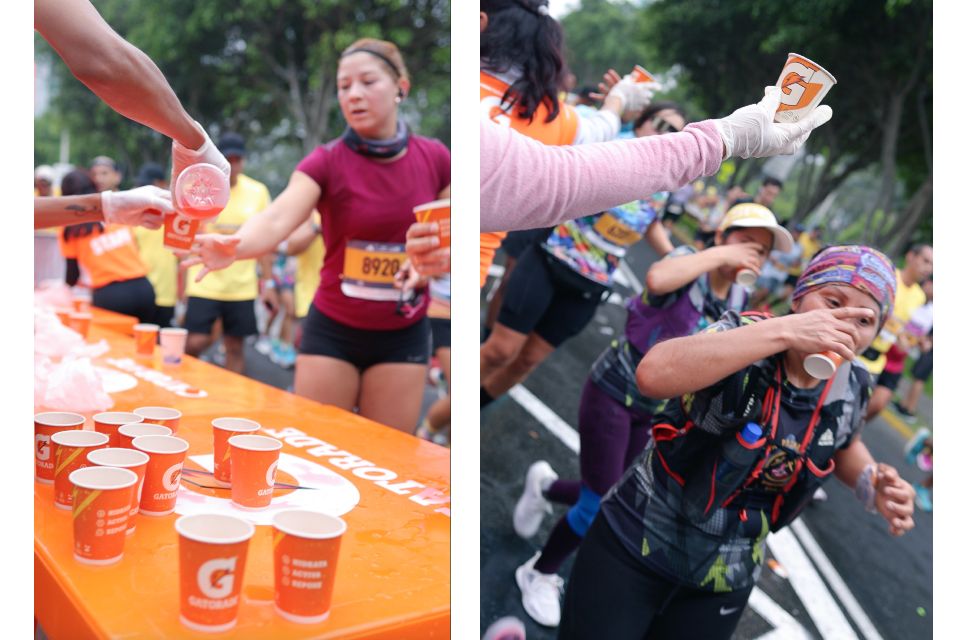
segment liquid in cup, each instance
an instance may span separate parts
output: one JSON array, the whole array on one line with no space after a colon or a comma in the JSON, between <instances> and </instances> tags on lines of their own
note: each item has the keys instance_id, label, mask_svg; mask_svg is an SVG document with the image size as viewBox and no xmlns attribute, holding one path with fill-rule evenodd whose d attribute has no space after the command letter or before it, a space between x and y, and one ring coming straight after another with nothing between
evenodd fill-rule
<instances>
[{"instance_id":1,"label":"liquid in cup","mask_svg":"<svg viewBox=\"0 0 960 640\"><path fill-rule=\"evenodd\" d=\"M153 354L156 343L160 325L144 323L139 323L133 327L136 349L136 353L139 355L149 356Z\"/></svg>"},{"instance_id":2,"label":"liquid in cup","mask_svg":"<svg viewBox=\"0 0 960 640\"><path fill-rule=\"evenodd\" d=\"M139 510L139 503L142 493L143 482L145 475L146 466L149 461L149 456L141 451L128 448L108 448L89 451L86 456L88 462L92 465L96 466L128 469L136 474L137 478L131 497L126 535L131 535L135 532L136 523L135 518Z\"/></svg>"},{"instance_id":3,"label":"liquid in cup","mask_svg":"<svg viewBox=\"0 0 960 640\"><path fill-rule=\"evenodd\" d=\"M163 425L169 428L175 433L178 429L182 413L178 410L173 408L156 406L134 408L133 413L143 418L143 424Z\"/></svg>"},{"instance_id":4,"label":"liquid in cup","mask_svg":"<svg viewBox=\"0 0 960 640\"><path fill-rule=\"evenodd\" d=\"M133 440L134 448L147 454L150 458L146 468L140 504L140 513L149 516L165 516L174 511L181 480L181 472L189 445L188 441L172 436L139 436Z\"/></svg>"},{"instance_id":5,"label":"liquid in cup","mask_svg":"<svg viewBox=\"0 0 960 640\"><path fill-rule=\"evenodd\" d=\"M129 412L104 412L93 415L93 418L95 430L102 433L106 433L110 438L110 442L109 446L118 446L117 436L119 427L123 425L143 422L143 418L135 413Z\"/></svg>"},{"instance_id":6,"label":"liquid in cup","mask_svg":"<svg viewBox=\"0 0 960 640\"><path fill-rule=\"evenodd\" d=\"M72 510L72 502L73 486L69 480L69 474L78 469L89 466L86 455L90 451L107 446L110 437L105 434L79 429L72 429L56 433L51 436L55 462L54 479L54 506L64 510Z\"/></svg>"},{"instance_id":7,"label":"liquid in cup","mask_svg":"<svg viewBox=\"0 0 960 640\"><path fill-rule=\"evenodd\" d=\"M327 619L330 611L341 539L348 525L340 518L311 510L287 510L277 513L273 520L275 607L279 615L293 622L307 624L319 623Z\"/></svg>"},{"instance_id":8,"label":"liquid in cup","mask_svg":"<svg viewBox=\"0 0 960 640\"><path fill-rule=\"evenodd\" d=\"M782 89L781 101L774 118L775 123L793 123L803 118L820 104L832 86L836 85L836 79L825 69L811 60L799 54L790 52L776 85Z\"/></svg>"},{"instance_id":9,"label":"liquid in cup","mask_svg":"<svg viewBox=\"0 0 960 640\"><path fill-rule=\"evenodd\" d=\"M68 478L74 486L73 502L74 556L79 562L96 565L107 565L119 562L122 557L131 502L137 478L135 473L127 469L90 466L73 471Z\"/></svg>"},{"instance_id":10,"label":"liquid in cup","mask_svg":"<svg viewBox=\"0 0 960 640\"><path fill-rule=\"evenodd\" d=\"M160 330L160 345L164 363L169 364L180 364L185 353L185 349L188 330L180 328L164 328Z\"/></svg>"},{"instance_id":11,"label":"liquid in cup","mask_svg":"<svg viewBox=\"0 0 960 640\"><path fill-rule=\"evenodd\" d=\"M228 203L230 195L230 186L228 177L216 166L206 163L197 163L189 166L178 175L175 187L175 201L178 212L189 218L204 220L218 215Z\"/></svg>"},{"instance_id":12,"label":"liquid in cup","mask_svg":"<svg viewBox=\"0 0 960 640\"><path fill-rule=\"evenodd\" d=\"M214 479L216 483L229 488L231 479L230 448L227 440L234 435L254 433L260 429L261 425L255 421L242 418L230 417L223 417L212 420L214 440Z\"/></svg>"},{"instance_id":13,"label":"liquid in cup","mask_svg":"<svg viewBox=\"0 0 960 640\"><path fill-rule=\"evenodd\" d=\"M231 473L231 499L234 505L247 509L263 509L269 506L272 499L280 453L283 443L277 439L258 435L236 435L229 438Z\"/></svg>"},{"instance_id":14,"label":"liquid in cup","mask_svg":"<svg viewBox=\"0 0 960 640\"><path fill-rule=\"evenodd\" d=\"M35 435L35 481L44 484L54 484L55 465L51 441L53 434L61 431L82 429L85 421L84 416L76 413L66 412L45 412L36 414L34 419Z\"/></svg>"},{"instance_id":15,"label":"liquid in cup","mask_svg":"<svg viewBox=\"0 0 960 640\"><path fill-rule=\"evenodd\" d=\"M174 525L179 537L180 622L191 629L203 632L227 632L236 625L248 546L256 528L250 522L232 516L208 514L181 516Z\"/></svg>"}]
</instances>

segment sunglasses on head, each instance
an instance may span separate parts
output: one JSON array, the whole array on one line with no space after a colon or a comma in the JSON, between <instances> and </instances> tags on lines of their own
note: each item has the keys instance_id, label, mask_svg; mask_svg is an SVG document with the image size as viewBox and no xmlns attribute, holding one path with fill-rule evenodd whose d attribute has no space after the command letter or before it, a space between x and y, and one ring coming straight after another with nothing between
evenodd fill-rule
<instances>
[{"instance_id":1,"label":"sunglasses on head","mask_svg":"<svg viewBox=\"0 0 960 640\"><path fill-rule=\"evenodd\" d=\"M651 120L652 125L658 134L673 133L680 131L667 121L659 116L654 116Z\"/></svg>"}]
</instances>

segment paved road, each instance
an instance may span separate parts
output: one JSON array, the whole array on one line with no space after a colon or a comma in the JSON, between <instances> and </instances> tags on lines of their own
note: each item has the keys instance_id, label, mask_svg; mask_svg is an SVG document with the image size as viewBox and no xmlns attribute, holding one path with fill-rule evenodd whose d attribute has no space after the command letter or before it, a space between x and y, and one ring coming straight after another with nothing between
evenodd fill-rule
<instances>
[{"instance_id":1,"label":"paved road","mask_svg":"<svg viewBox=\"0 0 960 640\"><path fill-rule=\"evenodd\" d=\"M809 508L796 524L769 545L777 559L790 570L787 580L776 576L765 566L753 600L734 637L738 640L758 638L855 638L916 639L932 637L932 514L917 513L917 528L904 538L890 538L880 517L865 513L845 486L833 479L825 486L830 498ZM528 639L555 638L555 631L540 626L524 614L513 571L541 547L562 509L547 517L537 536L527 542L512 531L511 516L513 505L521 493L525 469L537 459L547 459L561 477L578 478L578 458L555 434L512 398L504 398L489 406L481 415L481 624L484 628L500 616L515 615L526 622ZM561 347L523 385L558 418L575 429L580 390L591 362L622 327L626 315L621 300L633 292L629 286L616 286L617 295L601 307L592 323L581 335ZM920 472L903 464L903 436L881 416L868 425L863 438L877 459L894 464L909 481L920 481ZM655 256L643 242L628 254L627 265L641 280ZM829 583L830 564L850 592L846 603L839 594L845 587ZM809 559L818 556L817 547L828 562L821 567ZM568 578L572 559L562 568L561 575ZM863 609L858 623L852 610ZM925 615L918 615L918 607L924 607Z\"/></svg>"}]
</instances>

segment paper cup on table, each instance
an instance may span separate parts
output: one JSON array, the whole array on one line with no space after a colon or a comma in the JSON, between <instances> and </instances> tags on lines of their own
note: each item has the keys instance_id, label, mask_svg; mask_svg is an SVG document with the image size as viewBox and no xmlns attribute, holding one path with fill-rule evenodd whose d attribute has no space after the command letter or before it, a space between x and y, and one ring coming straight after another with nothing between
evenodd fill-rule
<instances>
[{"instance_id":1,"label":"paper cup on table","mask_svg":"<svg viewBox=\"0 0 960 640\"><path fill-rule=\"evenodd\" d=\"M75 312L89 312L92 305L92 295L87 291L79 291L73 290L72 307Z\"/></svg>"},{"instance_id":2,"label":"paper cup on table","mask_svg":"<svg viewBox=\"0 0 960 640\"><path fill-rule=\"evenodd\" d=\"M88 463L97 466L128 469L136 474L137 480L131 498L126 535L134 534L136 524L135 517L139 510L139 502L141 494L146 467L150 457L144 452L128 448L108 448L89 451L86 456Z\"/></svg>"},{"instance_id":3,"label":"paper cup on table","mask_svg":"<svg viewBox=\"0 0 960 640\"><path fill-rule=\"evenodd\" d=\"M189 445L188 441L172 436L139 436L133 440L133 447L149 455L150 459L146 467L140 503L140 513L149 516L162 516L171 514L174 510L180 485L182 468Z\"/></svg>"},{"instance_id":4,"label":"paper cup on table","mask_svg":"<svg viewBox=\"0 0 960 640\"><path fill-rule=\"evenodd\" d=\"M83 563L98 565L114 564L122 558L131 501L137 479L136 474L127 469L90 466L73 471L68 478L74 486L73 501L74 558Z\"/></svg>"},{"instance_id":5,"label":"paper cup on table","mask_svg":"<svg viewBox=\"0 0 960 640\"><path fill-rule=\"evenodd\" d=\"M269 506L272 499L280 453L283 443L277 439L258 435L236 435L229 438L231 473L231 498L234 505L247 509L263 509Z\"/></svg>"},{"instance_id":6,"label":"paper cup on table","mask_svg":"<svg viewBox=\"0 0 960 640\"><path fill-rule=\"evenodd\" d=\"M735 280L737 284L746 287L752 287L757 283L758 275L754 270L743 268L736 272Z\"/></svg>"},{"instance_id":7,"label":"paper cup on table","mask_svg":"<svg viewBox=\"0 0 960 640\"><path fill-rule=\"evenodd\" d=\"M173 435L173 431L168 427L162 425L145 423L134 423L123 425L119 428L114 438L115 446L121 448L133 448L133 439L140 436L153 435L168 436Z\"/></svg>"},{"instance_id":8,"label":"paper cup on table","mask_svg":"<svg viewBox=\"0 0 960 640\"><path fill-rule=\"evenodd\" d=\"M36 414L34 419L35 433L35 481L44 484L54 484L55 464L51 441L51 437L56 433L61 431L82 429L85 421L84 416L76 413L64 412L46 412Z\"/></svg>"},{"instance_id":9,"label":"paper cup on table","mask_svg":"<svg viewBox=\"0 0 960 640\"><path fill-rule=\"evenodd\" d=\"M439 247L448 249L451 245L450 236L450 199L442 199L423 204L418 206L413 209L417 222L436 222L439 227L439 236L440 242Z\"/></svg>"},{"instance_id":10,"label":"paper cup on table","mask_svg":"<svg viewBox=\"0 0 960 640\"><path fill-rule=\"evenodd\" d=\"M53 449L55 466L54 475L54 503L57 508L69 511L72 507L72 498L73 486L69 480L69 475L75 470L89 466L86 456L90 451L107 446L110 437L105 434L79 429L73 429L55 433L51 438Z\"/></svg>"},{"instance_id":11,"label":"paper cup on table","mask_svg":"<svg viewBox=\"0 0 960 640\"><path fill-rule=\"evenodd\" d=\"M791 52L776 84L782 89L781 101L774 118L774 122L793 123L803 118L820 104L832 86L836 85L836 80L827 70L804 56Z\"/></svg>"},{"instance_id":12,"label":"paper cup on table","mask_svg":"<svg viewBox=\"0 0 960 640\"><path fill-rule=\"evenodd\" d=\"M104 412L93 415L94 426L96 431L107 434L110 438L110 446L118 446L117 436L119 427L123 425L143 422L143 418L135 413L129 412Z\"/></svg>"},{"instance_id":13,"label":"paper cup on table","mask_svg":"<svg viewBox=\"0 0 960 640\"><path fill-rule=\"evenodd\" d=\"M174 525L179 536L180 622L192 630L207 632L224 632L234 627L237 620L239 601L249 541L255 530L254 525L245 520L225 515L200 514L180 517Z\"/></svg>"},{"instance_id":14,"label":"paper cup on table","mask_svg":"<svg viewBox=\"0 0 960 640\"><path fill-rule=\"evenodd\" d=\"M820 353L807 355L804 360L804 368L807 373L813 377L818 379L825 380L831 378L842 363L844 359L838 354L831 351L826 351Z\"/></svg>"},{"instance_id":15,"label":"paper cup on table","mask_svg":"<svg viewBox=\"0 0 960 640\"><path fill-rule=\"evenodd\" d=\"M171 429L175 434L178 429L182 414L179 410L167 407L153 406L134 408L133 413L143 418L143 424L163 425Z\"/></svg>"},{"instance_id":16,"label":"paper cup on table","mask_svg":"<svg viewBox=\"0 0 960 640\"><path fill-rule=\"evenodd\" d=\"M92 314L87 312L78 312L74 311L70 313L69 318L68 326L86 339L88 335L91 322L92 322Z\"/></svg>"},{"instance_id":17,"label":"paper cup on table","mask_svg":"<svg viewBox=\"0 0 960 640\"><path fill-rule=\"evenodd\" d=\"M140 323L133 326L137 355L149 356L153 354L157 339L160 326L155 324Z\"/></svg>"},{"instance_id":18,"label":"paper cup on table","mask_svg":"<svg viewBox=\"0 0 960 640\"><path fill-rule=\"evenodd\" d=\"M231 478L230 449L227 441L232 436L240 434L248 434L258 431L262 426L258 423L248 419L232 417L223 417L212 420L214 436L214 478L217 483L225 487L230 486Z\"/></svg>"},{"instance_id":19,"label":"paper cup on table","mask_svg":"<svg viewBox=\"0 0 960 640\"><path fill-rule=\"evenodd\" d=\"M164 363L171 364L180 364L184 355L188 331L186 329L178 328L162 328L160 331L160 345Z\"/></svg>"},{"instance_id":20,"label":"paper cup on table","mask_svg":"<svg viewBox=\"0 0 960 640\"><path fill-rule=\"evenodd\" d=\"M348 526L341 518L310 510L289 510L277 513L273 520L275 597L275 608L281 616L293 622L307 624L323 622L329 616L341 539Z\"/></svg>"}]
</instances>

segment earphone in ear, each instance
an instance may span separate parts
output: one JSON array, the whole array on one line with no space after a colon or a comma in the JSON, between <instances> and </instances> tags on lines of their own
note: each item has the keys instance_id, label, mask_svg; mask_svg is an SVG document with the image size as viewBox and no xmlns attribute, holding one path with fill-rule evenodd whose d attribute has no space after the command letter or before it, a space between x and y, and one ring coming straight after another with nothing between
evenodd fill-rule
<instances>
[{"instance_id":1,"label":"earphone in ear","mask_svg":"<svg viewBox=\"0 0 960 640\"><path fill-rule=\"evenodd\" d=\"M402 99L405 97L403 89L398 89L398 93L397 97L401 99Z\"/></svg>"}]
</instances>

